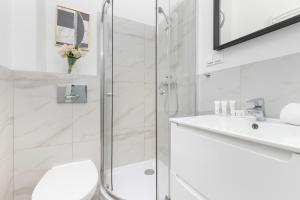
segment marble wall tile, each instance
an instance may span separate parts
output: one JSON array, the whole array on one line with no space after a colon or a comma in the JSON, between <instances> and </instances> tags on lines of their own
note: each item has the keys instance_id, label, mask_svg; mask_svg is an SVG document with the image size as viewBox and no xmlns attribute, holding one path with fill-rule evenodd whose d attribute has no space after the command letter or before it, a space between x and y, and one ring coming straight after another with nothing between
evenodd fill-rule
<instances>
[{"instance_id":1,"label":"marble wall tile","mask_svg":"<svg viewBox=\"0 0 300 200\"><path fill-rule=\"evenodd\" d=\"M169 134L168 129L169 131L168 120L169 122L168 113L168 96L161 94L160 88L164 82L168 81L168 78L170 74L170 59L168 59L168 55L170 55L170 44L169 35L165 28L168 27L164 19L158 26L158 34L157 41L158 39L157 46L158 44L157 51L157 89L158 87L157 96L157 135L157 151L158 155L157 159L164 162L168 162L166 158L168 154L169 147L168 142Z\"/></svg>"},{"instance_id":2,"label":"marble wall tile","mask_svg":"<svg viewBox=\"0 0 300 200\"><path fill-rule=\"evenodd\" d=\"M114 95L115 93L114 100L114 128L119 130L122 129L126 129L140 127L144 127L144 84L137 82L123 82L119 83L114 83Z\"/></svg>"},{"instance_id":3,"label":"marble wall tile","mask_svg":"<svg viewBox=\"0 0 300 200\"><path fill-rule=\"evenodd\" d=\"M166 97L164 96L159 95L157 98L158 98L157 103L158 103L157 108L157 145L158 159L168 165L169 145L169 125L168 120L169 122L169 117L167 113L167 108L165 107L165 103Z\"/></svg>"},{"instance_id":4,"label":"marble wall tile","mask_svg":"<svg viewBox=\"0 0 300 200\"><path fill-rule=\"evenodd\" d=\"M240 84L240 68L232 68L230 69L224 70L212 73L209 79L206 75L199 75L198 90L198 113L203 114L213 113L214 109L214 100L236 100L239 106L240 100L241 87Z\"/></svg>"},{"instance_id":5,"label":"marble wall tile","mask_svg":"<svg viewBox=\"0 0 300 200\"><path fill-rule=\"evenodd\" d=\"M155 48L156 44L155 35L155 27L149 26L145 26L145 68L144 79L145 83L150 83L155 84L155 80L156 74L155 70L156 66L155 67L156 58L155 60L156 53Z\"/></svg>"},{"instance_id":6,"label":"marble wall tile","mask_svg":"<svg viewBox=\"0 0 300 200\"><path fill-rule=\"evenodd\" d=\"M4 67L0 67L0 127L0 199L7 200L13 200L13 123L12 119L13 109L13 102L12 104L13 97L13 88L12 75L11 71Z\"/></svg>"},{"instance_id":7,"label":"marble wall tile","mask_svg":"<svg viewBox=\"0 0 300 200\"><path fill-rule=\"evenodd\" d=\"M62 145L47 147L29 149L23 150L19 150L15 151L14 160L14 191L15 189L14 196L15 200L30 200L34 188L41 178L51 167L73 161L72 160L72 144L65 144L67 145Z\"/></svg>"},{"instance_id":8,"label":"marble wall tile","mask_svg":"<svg viewBox=\"0 0 300 200\"><path fill-rule=\"evenodd\" d=\"M156 95L155 84L153 83L149 83L151 84L146 83L144 86L144 93L145 91L144 98L144 104L145 108L144 113L144 124L145 128L147 127L151 127L155 126L156 122Z\"/></svg>"},{"instance_id":9,"label":"marble wall tile","mask_svg":"<svg viewBox=\"0 0 300 200\"><path fill-rule=\"evenodd\" d=\"M169 81L172 83L169 92L168 96L159 95L160 91L158 89L157 104L157 144L158 148L157 151L158 159L168 166L169 158L169 126L168 122L170 117L175 117L190 116L195 114L195 96L196 90L195 86L196 62L196 48L195 44L196 34L195 22L196 18L195 5L195 1L189 1L175 0L171 5L170 10L170 14L172 22L172 26L166 31L167 24L160 16L159 20L160 24L158 26L158 46L157 50L158 58L157 74L158 88L164 81Z\"/></svg>"},{"instance_id":10,"label":"marble wall tile","mask_svg":"<svg viewBox=\"0 0 300 200\"><path fill-rule=\"evenodd\" d=\"M73 160L76 161L92 160L94 162L98 169L99 174L100 172L100 139L91 141L87 142L75 143L73 145Z\"/></svg>"},{"instance_id":11,"label":"marble wall tile","mask_svg":"<svg viewBox=\"0 0 300 200\"><path fill-rule=\"evenodd\" d=\"M215 72L211 74L211 78L207 78L203 75L199 76L198 92L199 94L197 104L198 102L198 110L199 114L204 114L211 113L214 108L213 101L217 99L231 99L236 100L242 109L248 109L247 101L254 98L261 97L265 98L266 116L268 117L275 118L279 118L281 109L286 105L293 102L300 103L300 80L298 75L300 71L298 64L300 61L300 54L296 54L287 56L238 67Z\"/></svg>"},{"instance_id":12,"label":"marble wall tile","mask_svg":"<svg viewBox=\"0 0 300 200\"><path fill-rule=\"evenodd\" d=\"M144 127L137 129L131 128L114 131L114 135L113 142L114 142L113 149L114 154L113 157L113 166L116 167L126 165L137 162L140 162L144 160L144 150L145 144Z\"/></svg>"},{"instance_id":13,"label":"marble wall tile","mask_svg":"<svg viewBox=\"0 0 300 200\"><path fill-rule=\"evenodd\" d=\"M243 108L247 108L246 101L253 98L262 97L265 99L265 103L266 115L273 118L279 118L280 112L282 108L286 105L290 103L300 103L300 77L299 79L300 69L299 65L300 61L300 54L296 54L289 56L283 57L249 65L241 68L241 78L242 82L241 87L241 99Z\"/></svg>"},{"instance_id":14,"label":"marble wall tile","mask_svg":"<svg viewBox=\"0 0 300 200\"><path fill-rule=\"evenodd\" d=\"M116 17L116 21L117 21L114 25L114 70L114 81L124 81L128 82L137 81L144 81L145 59L145 25L140 23Z\"/></svg>"},{"instance_id":15,"label":"marble wall tile","mask_svg":"<svg viewBox=\"0 0 300 200\"><path fill-rule=\"evenodd\" d=\"M144 160L148 160L155 159L156 155L156 130L155 132L156 127L149 127L144 130L145 131L144 136L145 145L144 150Z\"/></svg>"},{"instance_id":16,"label":"marble wall tile","mask_svg":"<svg viewBox=\"0 0 300 200\"><path fill-rule=\"evenodd\" d=\"M148 84L155 84L156 76L156 69L155 64L151 65L147 65L145 66L144 75L144 82Z\"/></svg>"},{"instance_id":17,"label":"marble wall tile","mask_svg":"<svg viewBox=\"0 0 300 200\"><path fill-rule=\"evenodd\" d=\"M13 157L11 155L3 157L0 160L0 199L3 200L13 200Z\"/></svg>"},{"instance_id":18,"label":"marble wall tile","mask_svg":"<svg viewBox=\"0 0 300 200\"><path fill-rule=\"evenodd\" d=\"M196 10L195 1L177 0L172 0L171 13L174 18L175 13L176 14L180 16L178 19L180 23L184 23L187 21L191 21L189 20L195 19Z\"/></svg>"},{"instance_id":19,"label":"marble wall tile","mask_svg":"<svg viewBox=\"0 0 300 200\"><path fill-rule=\"evenodd\" d=\"M16 199L24 200L29 199L32 191L43 174L54 165L86 159L92 159L100 169L100 129L99 125L100 119L100 82L98 77L60 75L56 74L28 72L15 72L13 80L15 85L14 92L15 140L14 177L15 185L14 190ZM115 91L115 112L114 159L116 166L124 165L153 158L155 151L154 110L155 108L151 99L155 88L154 86L155 74L153 63L154 52L145 52L146 44L154 48L152 36L146 35L145 26L130 21L119 24L120 28L115 34L119 48L115 47L119 60L116 60L114 77L116 82L114 86ZM56 86L70 83L88 84L88 104L56 104Z\"/></svg>"},{"instance_id":20,"label":"marble wall tile","mask_svg":"<svg viewBox=\"0 0 300 200\"><path fill-rule=\"evenodd\" d=\"M142 161L147 158L152 158L152 149L149 145L153 143L153 132L149 133L149 129L155 128L155 28L144 24L120 18L116 18L116 22L114 25L114 39L115 43L114 50L114 68L113 72L114 82L113 114L114 132L114 166L118 166L130 164L135 162Z\"/></svg>"},{"instance_id":21,"label":"marble wall tile","mask_svg":"<svg viewBox=\"0 0 300 200\"><path fill-rule=\"evenodd\" d=\"M56 95L56 87L59 85L65 85L71 83L71 77L63 75L41 73L17 72L14 75L14 133L15 149L17 150L21 149L41 147L61 144L72 143L72 105L68 104L57 104Z\"/></svg>"},{"instance_id":22,"label":"marble wall tile","mask_svg":"<svg viewBox=\"0 0 300 200\"><path fill-rule=\"evenodd\" d=\"M43 174L53 166L60 164L87 159L92 159L100 170L100 84L99 77L83 76L73 76L68 75L30 72L15 72L14 77L14 95L15 135L14 140L15 144L14 171L14 176L15 188L14 186L15 199L25 200L30 198L33 189ZM56 104L56 87L60 85L64 86L71 83L88 84L88 104Z\"/></svg>"},{"instance_id":23,"label":"marble wall tile","mask_svg":"<svg viewBox=\"0 0 300 200\"><path fill-rule=\"evenodd\" d=\"M114 68L114 82L144 82L144 75L145 69L144 60L140 58L138 58L135 63L131 63L130 65L126 66L117 66L117 64ZM142 60L139 60L140 59Z\"/></svg>"},{"instance_id":24,"label":"marble wall tile","mask_svg":"<svg viewBox=\"0 0 300 200\"><path fill-rule=\"evenodd\" d=\"M134 35L128 35L124 34L114 33L114 55L117 55L113 57L114 61L114 69L116 69L122 67L128 67L128 68L132 65L139 63L143 63L144 65L145 56L144 52L145 44L145 39L143 38L134 37ZM117 75L116 78L118 78Z\"/></svg>"},{"instance_id":25,"label":"marble wall tile","mask_svg":"<svg viewBox=\"0 0 300 200\"><path fill-rule=\"evenodd\" d=\"M196 84L194 79L192 78L189 79L180 81L178 81L177 86L177 91L175 91L172 93L173 99L173 107L175 103L176 105L176 101L178 101L178 116L183 117L194 115L196 114L195 110L196 104L196 97L195 99L196 93Z\"/></svg>"},{"instance_id":26,"label":"marble wall tile","mask_svg":"<svg viewBox=\"0 0 300 200\"><path fill-rule=\"evenodd\" d=\"M99 140L100 136L100 81L99 77L81 76L74 80L74 83L81 84L87 84L87 88L88 102L87 104L73 104L73 142L79 142Z\"/></svg>"},{"instance_id":27,"label":"marble wall tile","mask_svg":"<svg viewBox=\"0 0 300 200\"><path fill-rule=\"evenodd\" d=\"M13 96L13 90L12 73L8 70L4 68L0 67L0 114L0 159L12 153L13 147L13 138L12 125L13 103L12 104Z\"/></svg>"},{"instance_id":28,"label":"marble wall tile","mask_svg":"<svg viewBox=\"0 0 300 200\"><path fill-rule=\"evenodd\" d=\"M129 35L133 37L133 38L137 38L144 39L145 35L144 36L145 28L145 24L135 21L123 18L116 16L114 16L114 33L120 34L123 35Z\"/></svg>"}]
</instances>

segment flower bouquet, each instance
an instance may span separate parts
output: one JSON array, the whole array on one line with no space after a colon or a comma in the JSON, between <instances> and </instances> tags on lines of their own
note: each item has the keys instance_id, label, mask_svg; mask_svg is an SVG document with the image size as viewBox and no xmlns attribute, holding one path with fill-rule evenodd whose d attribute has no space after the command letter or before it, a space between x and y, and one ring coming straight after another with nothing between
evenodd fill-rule
<instances>
[{"instance_id":1,"label":"flower bouquet","mask_svg":"<svg viewBox=\"0 0 300 200\"><path fill-rule=\"evenodd\" d=\"M60 48L59 53L63 58L67 58L68 64L68 73L70 74L72 71L73 67L77 60L84 56L84 52L79 48L79 45L64 45Z\"/></svg>"}]
</instances>

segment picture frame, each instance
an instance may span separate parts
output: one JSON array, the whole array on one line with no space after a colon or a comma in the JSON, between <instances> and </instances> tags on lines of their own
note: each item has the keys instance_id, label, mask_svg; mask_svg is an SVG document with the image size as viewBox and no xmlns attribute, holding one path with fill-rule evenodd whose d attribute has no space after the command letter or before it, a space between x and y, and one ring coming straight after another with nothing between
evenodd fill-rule
<instances>
[{"instance_id":1,"label":"picture frame","mask_svg":"<svg viewBox=\"0 0 300 200\"><path fill-rule=\"evenodd\" d=\"M57 46L68 45L77 45L83 50L89 51L90 37L90 23L91 19L90 14L71 8L70 8L63 6L57 5L56 10L56 14L55 43Z\"/></svg>"}]
</instances>

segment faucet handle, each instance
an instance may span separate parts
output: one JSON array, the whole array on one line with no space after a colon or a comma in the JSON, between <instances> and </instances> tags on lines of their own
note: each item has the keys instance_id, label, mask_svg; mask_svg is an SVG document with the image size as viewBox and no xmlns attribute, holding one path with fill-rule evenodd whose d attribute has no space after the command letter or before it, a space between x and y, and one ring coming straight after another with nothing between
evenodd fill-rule
<instances>
[{"instance_id":1,"label":"faucet handle","mask_svg":"<svg viewBox=\"0 0 300 200\"><path fill-rule=\"evenodd\" d=\"M255 99L248 100L247 103L249 103L250 105L250 103L254 105L255 107L259 107L263 108L264 106L264 98L253 98Z\"/></svg>"}]
</instances>

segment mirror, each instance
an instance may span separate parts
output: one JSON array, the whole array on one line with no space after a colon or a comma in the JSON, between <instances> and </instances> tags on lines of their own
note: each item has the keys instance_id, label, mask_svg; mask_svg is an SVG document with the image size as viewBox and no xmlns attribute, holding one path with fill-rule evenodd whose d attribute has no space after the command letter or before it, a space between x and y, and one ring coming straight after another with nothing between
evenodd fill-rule
<instances>
[{"instance_id":1,"label":"mirror","mask_svg":"<svg viewBox=\"0 0 300 200\"><path fill-rule=\"evenodd\" d=\"M288 3L284 0L214 0L214 50L220 50L246 41L293 24L300 21L300 0L289 0Z\"/></svg>"}]
</instances>

